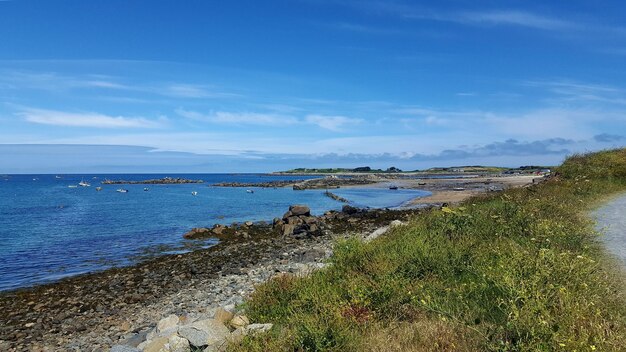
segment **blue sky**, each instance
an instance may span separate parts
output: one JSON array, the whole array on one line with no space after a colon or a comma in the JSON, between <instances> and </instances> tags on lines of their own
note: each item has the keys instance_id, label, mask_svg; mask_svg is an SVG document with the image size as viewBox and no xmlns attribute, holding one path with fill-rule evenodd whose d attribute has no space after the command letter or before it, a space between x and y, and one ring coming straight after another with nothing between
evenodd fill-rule
<instances>
[{"instance_id":1,"label":"blue sky","mask_svg":"<svg viewBox=\"0 0 626 352\"><path fill-rule=\"evenodd\" d=\"M0 0L0 172L192 172L269 171L294 167L395 166L405 169L471 164L515 166L526 164L557 164L568 154L626 145L626 4L621 1L433 1L429 2L389 1L219 1L114 0L102 1L56 0L44 1Z\"/></svg>"}]
</instances>

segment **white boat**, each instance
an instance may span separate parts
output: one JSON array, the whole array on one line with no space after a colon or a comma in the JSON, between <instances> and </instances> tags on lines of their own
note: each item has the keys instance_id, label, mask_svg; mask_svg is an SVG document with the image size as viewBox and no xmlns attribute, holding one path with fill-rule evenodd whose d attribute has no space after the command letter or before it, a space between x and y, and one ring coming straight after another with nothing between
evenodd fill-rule
<instances>
[{"instance_id":1,"label":"white boat","mask_svg":"<svg viewBox=\"0 0 626 352\"><path fill-rule=\"evenodd\" d=\"M120 189L115 190L120 193L128 193L128 191L129 190L125 189L120 188Z\"/></svg>"},{"instance_id":2,"label":"white boat","mask_svg":"<svg viewBox=\"0 0 626 352\"><path fill-rule=\"evenodd\" d=\"M248 193L254 193L254 190L251 190L249 189L245 191Z\"/></svg>"},{"instance_id":3,"label":"white boat","mask_svg":"<svg viewBox=\"0 0 626 352\"><path fill-rule=\"evenodd\" d=\"M193 191L190 193L194 196L195 196L199 193L197 191Z\"/></svg>"},{"instance_id":4,"label":"white boat","mask_svg":"<svg viewBox=\"0 0 626 352\"><path fill-rule=\"evenodd\" d=\"M142 190L145 192L149 190L150 189L146 187Z\"/></svg>"},{"instance_id":5,"label":"white boat","mask_svg":"<svg viewBox=\"0 0 626 352\"><path fill-rule=\"evenodd\" d=\"M102 189L102 187L96 187L96 189L95 187L96 191L101 191Z\"/></svg>"},{"instance_id":6,"label":"white boat","mask_svg":"<svg viewBox=\"0 0 626 352\"><path fill-rule=\"evenodd\" d=\"M68 185L68 188L76 188L79 186L75 185Z\"/></svg>"},{"instance_id":7,"label":"white boat","mask_svg":"<svg viewBox=\"0 0 626 352\"><path fill-rule=\"evenodd\" d=\"M55 178L56 179L61 179L61 176L56 175Z\"/></svg>"},{"instance_id":8,"label":"white boat","mask_svg":"<svg viewBox=\"0 0 626 352\"><path fill-rule=\"evenodd\" d=\"M87 187L92 186L87 182L86 182L83 180L80 181L78 185L82 187Z\"/></svg>"}]
</instances>

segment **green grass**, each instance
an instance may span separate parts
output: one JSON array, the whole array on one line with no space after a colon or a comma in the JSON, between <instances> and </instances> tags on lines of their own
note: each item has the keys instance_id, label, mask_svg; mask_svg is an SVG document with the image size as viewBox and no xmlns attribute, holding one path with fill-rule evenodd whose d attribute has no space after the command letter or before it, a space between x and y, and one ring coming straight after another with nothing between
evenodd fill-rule
<instances>
[{"instance_id":1,"label":"green grass","mask_svg":"<svg viewBox=\"0 0 626 352\"><path fill-rule=\"evenodd\" d=\"M626 149L572 156L557 170L558 176L537 186L509 190L498 195L471 199L458 207L432 211L415 217L408 226L396 228L389 234L367 244L354 239L337 243L331 266L306 278L279 277L260 286L245 307L253 322L274 322L275 328L266 335L246 338L242 345L229 347L234 351L560 351L622 351L626 345L626 308L621 273L611 270L586 212L601 200L626 189Z\"/></svg>"}]
</instances>

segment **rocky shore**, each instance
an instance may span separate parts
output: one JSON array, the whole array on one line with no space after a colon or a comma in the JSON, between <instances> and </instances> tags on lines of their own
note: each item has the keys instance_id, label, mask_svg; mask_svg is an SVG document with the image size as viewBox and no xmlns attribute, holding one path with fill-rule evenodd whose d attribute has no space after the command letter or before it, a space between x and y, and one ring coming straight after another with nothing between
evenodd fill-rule
<instances>
[{"instance_id":1,"label":"rocky shore","mask_svg":"<svg viewBox=\"0 0 626 352\"><path fill-rule=\"evenodd\" d=\"M204 180L194 180L190 179L178 178L165 177L160 179L153 179L133 181L125 180L106 180L102 181L102 184L191 184L204 183Z\"/></svg>"},{"instance_id":2,"label":"rocky shore","mask_svg":"<svg viewBox=\"0 0 626 352\"><path fill-rule=\"evenodd\" d=\"M256 183L250 183L230 182L218 183L211 185L217 187L260 187L264 188L283 187L293 187L294 190L317 189L326 189L339 188L343 186L350 186L374 184L375 183L380 182L380 178L372 175L365 175L361 176L339 177L329 176L322 178L318 178L303 180L290 180L272 181Z\"/></svg>"},{"instance_id":3,"label":"rocky shore","mask_svg":"<svg viewBox=\"0 0 626 352\"><path fill-rule=\"evenodd\" d=\"M236 314L235 306L254 290L254 286L278 274L285 273L300 275L325 265L324 260L332 254L332 244L337 237L356 235L366 237L379 228L387 226L394 220L405 221L422 210L363 210L346 205L341 212L331 211L315 218L305 206L294 206L281 218L276 219L271 223L247 223L191 230L185 237L192 238L217 237L221 242L213 247L183 254L162 256L128 267L116 268L66 279L59 282L0 294L0 351L108 351L113 345L130 351L158 333L157 322L173 313L183 321L179 327L214 318L218 307L227 307ZM183 341L173 338L184 345ZM259 324L266 322L249 322Z\"/></svg>"}]
</instances>

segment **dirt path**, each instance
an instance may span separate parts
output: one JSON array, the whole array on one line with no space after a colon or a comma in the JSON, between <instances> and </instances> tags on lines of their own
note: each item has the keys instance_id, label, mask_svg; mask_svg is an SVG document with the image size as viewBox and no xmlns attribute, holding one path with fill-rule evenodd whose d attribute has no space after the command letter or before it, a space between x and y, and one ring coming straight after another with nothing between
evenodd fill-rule
<instances>
[{"instance_id":1,"label":"dirt path","mask_svg":"<svg viewBox=\"0 0 626 352\"><path fill-rule=\"evenodd\" d=\"M596 228L603 233L601 239L610 253L616 256L626 268L626 194L624 194L614 199L600 208L594 211L592 215L597 221Z\"/></svg>"}]
</instances>

